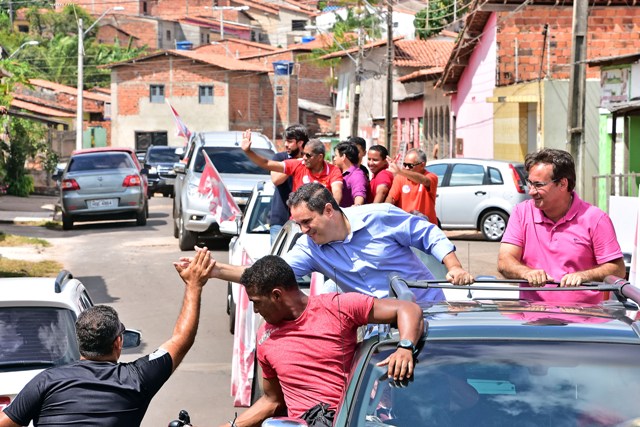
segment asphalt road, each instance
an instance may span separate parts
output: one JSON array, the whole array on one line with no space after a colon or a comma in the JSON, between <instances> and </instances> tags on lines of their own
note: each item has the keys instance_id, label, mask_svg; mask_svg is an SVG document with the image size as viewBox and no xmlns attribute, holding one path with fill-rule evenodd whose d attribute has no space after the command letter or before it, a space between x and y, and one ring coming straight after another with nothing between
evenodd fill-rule
<instances>
[{"instance_id":1,"label":"asphalt road","mask_svg":"<svg viewBox=\"0 0 640 427\"><path fill-rule=\"evenodd\" d=\"M78 223L73 230L67 232L47 230L43 228L3 225L3 232L46 238L55 245L55 257L88 287L95 303L112 305L119 313L126 326L141 330L144 343L134 352L123 355L122 360L130 360L152 351L169 338L179 311L182 294L182 282L172 264L181 256L190 256L194 252L180 252L172 233L170 198L154 197L150 205L150 216L146 227L137 227L134 221L95 223ZM152 402L142 425L146 427L164 426L177 415L180 409L188 409L193 422L201 427L216 426L232 418L235 411L242 412L243 408L234 408L229 394L232 338L228 331L228 317L226 313L226 283L211 279L204 291L200 326L194 346L178 369ZM458 256L465 268L475 275L496 275L496 265L499 243L484 242L478 232L448 232L457 247ZM221 241L210 245L216 258L223 262L227 260L227 242Z\"/></svg>"}]
</instances>

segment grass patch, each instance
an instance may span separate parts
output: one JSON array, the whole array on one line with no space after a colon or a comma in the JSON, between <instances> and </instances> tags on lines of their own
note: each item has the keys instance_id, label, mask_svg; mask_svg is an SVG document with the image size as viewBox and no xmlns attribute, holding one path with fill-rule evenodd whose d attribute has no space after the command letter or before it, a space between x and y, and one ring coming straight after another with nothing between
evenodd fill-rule
<instances>
[{"instance_id":1,"label":"grass patch","mask_svg":"<svg viewBox=\"0 0 640 427\"><path fill-rule=\"evenodd\" d=\"M48 229L55 230L62 230L62 224L60 221L48 220L36 221L38 222L30 221L17 221L12 224L22 226L33 226L44 227Z\"/></svg>"},{"instance_id":2,"label":"grass patch","mask_svg":"<svg viewBox=\"0 0 640 427\"><path fill-rule=\"evenodd\" d=\"M16 260L5 258L0 258L0 277L56 277L57 275L63 268L62 264L55 261L47 260L35 262L20 260Z\"/></svg>"},{"instance_id":3,"label":"grass patch","mask_svg":"<svg viewBox=\"0 0 640 427\"><path fill-rule=\"evenodd\" d=\"M10 247L21 246L27 246L29 245L36 246L48 247L52 245L46 240L38 238L19 236L18 235L6 234L0 231L0 246Z\"/></svg>"}]
</instances>

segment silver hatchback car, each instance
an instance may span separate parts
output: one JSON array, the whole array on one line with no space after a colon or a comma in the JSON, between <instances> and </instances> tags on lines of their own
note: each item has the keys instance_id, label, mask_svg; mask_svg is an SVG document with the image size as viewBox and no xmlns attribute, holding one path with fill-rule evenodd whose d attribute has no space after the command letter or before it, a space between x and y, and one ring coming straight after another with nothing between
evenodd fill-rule
<instances>
[{"instance_id":1,"label":"silver hatchback car","mask_svg":"<svg viewBox=\"0 0 640 427\"><path fill-rule=\"evenodd\" d=\"M429 161L425 168L438 176L438 185L436 203L436 213L443 230L466 229L480 230L488 241L500 241L504 233L511 211L516 204L530 198L525 182L526 174L523 163L495 160L458 158Z\"/></svg>"},{"instance_id":2,"label":"silver hatchback car","mask_svg":"<svg viewBox=\"0 0 640 427\"><path fill-rule=\"evenodd\" d=\"M117 149L112 151L91 149L75 152L71 157L66 168L61 177L60 190L63 230L71 229L75 221L90 221L116 219L135 219L137 224L141 226L146 225L148 213L148 207L146 193L146 170L140 170L134 161L130 153Z\"/></svg>"}]
</instances>

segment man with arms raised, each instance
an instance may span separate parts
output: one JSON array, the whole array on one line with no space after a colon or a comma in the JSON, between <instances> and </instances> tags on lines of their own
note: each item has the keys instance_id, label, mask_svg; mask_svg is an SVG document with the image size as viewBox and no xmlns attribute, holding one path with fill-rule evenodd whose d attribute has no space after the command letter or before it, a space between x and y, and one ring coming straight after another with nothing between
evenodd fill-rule
<instances>
[{"instance_id":1,"label":"man with arms raised","mask_svg":"<svg viewBox=\"0 0 640 427\"><path fill-rule=\"evenodd\" d=\"M251 150L251 130L245 130L241 146L246 155L257 165L262 168L288 176L292 176L293 180L293 191L295 191L303 185L308 183L317 182L330 189L335 199L339 201L342 199L343 183L342 175L340 169L324 160L325 152L324 144L319 139L311 139L304 146L301 160L296 159L292 159L281 161L270 160L263 157ZM276 185L284 181L282 178L273 181Z\"/></svg>"},{"instance_id":2,"label":"man with arms raised","mask_svg":"<svg viewBox=\"0 0 640 427\"><path fill-rule=\"evenodd\" d=\"M238 427L259 426L264 419L277 414L286 408L290 417L302 418L311 421L305 412L319 404L329 405L326 417L331 421L345 386L350 371L357 342L357 328L370 323L386 323L397 322L400 338L397 350L377 366L387 366L388 377L401 381L409 378L413 375L415 346L424 332L422 309L415 303L393 299L378 299L356 293L331 293L308 297L299 288L292 270L286 262L277 256L265 256L244 271L240 280L244 285L256 312L262 315L266 322L258 331L258 360L263 370L264 395L235 421L234 425Z\"/></svg>"},{"instance_id":3,"label":"man with arms raised","mask_svg":"<svg viewBox=\"0 0 640 427\"><path fill-rule=\"evenodd\" d=\"M576 179L573 157L566 151L546 148L525 157L525 168L528 174L527 182L532 199L516 205L511 214L499 251L498 269L506 278L525 279L532 286L544 286L549 281L558 281L561 286L578 286L583 282L603 280L607 275L625 276L625 268L622 253L611 221L606 213L580 199L574 190ZM523 291L521 297L534 300L599 303L604 295L598 291L554 292Z\"/></svg>"},{"instance_id":4,"label":"man with arms raised","mask_svg":"<svg viewBox=\"0 0 640 427\"><path fill-rule=\"evenodd\" d=\"M206 283L214 264L209 252L206 248L198 252L188 268L176 264L176 268L186 285L181 310L174 328L172 337L151 354L130 363L118 363L122 351L124 327L113 308L102 305L91 307L80 314L75 325L81 359L74 363L45 370L28 383L15 399L0 415L0 427L26 426L33 419L35 426L60 426L131 427L140 425L150 401L178 366L194 342L199 320L202 288Z\"/></svg>"}]
</instances>

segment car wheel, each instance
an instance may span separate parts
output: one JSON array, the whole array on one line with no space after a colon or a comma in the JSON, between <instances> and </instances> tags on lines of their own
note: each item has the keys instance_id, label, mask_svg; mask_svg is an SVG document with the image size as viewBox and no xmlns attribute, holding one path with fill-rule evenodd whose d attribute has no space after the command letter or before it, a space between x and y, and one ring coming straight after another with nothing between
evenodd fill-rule
<instances>
[{"instance_id":1,"label":"car wheel","mask_svg":"<svg viewBox=\"0 0 640 427\"><path fill-rule=\"evenodd\" d=\"M145 216L148 220L149 216L149 201L147 200L145 204Z\"/></svg>"},{"instance_id":2,"label":"car wheel","mask_svg":"<svg viewBox=\"0 0 640 427\"><path fill-rule=\"evenodd\" d=\"M227 309L229 317L229 330L232 335L235 334L235 325L236 309L236 305L234 301L231 286L231 282L228 285L228 309Z\"/></svg>"},{"instance_id":3,"label":"car wheel","mask_svg":"<svg viewBox=\"0 0 640 427\"><path fill-rule=\"evenodd\" d=\"M145 207L141 211L136 213L136 225L141 226L145 226L147 222L147 206L145 203Z\"/></svg>"},{"instance_id":4,"label":"car wheel","mask_svg":"<svg viewBox=\"0 0 640 427\"><path fill-rule=\"evenodd\" d=\"M176 215L175 199L174 198L173 205L173 211L172 209L173 215L172 221L173 223L173 234L174 238L178 238L179 236L179 231L177 223L178 223L178 218Z\"/></svg>"},{"instance_id":5,"label":"car wheel","mask_svg":"<svg viewBox=\"0 0 640 427\"><path fill-rule=\"evenodd\" d=\"M507 214L499 211L490 211L483 216L480 224L482 233L487 241L499 241L501 240L506 228L508 220Z\"/></svg>"},{"instance_id":6,"label":"car wheel","mask_svg":"<svg viewBox=\"0 0 640 427\"><path fill-rule=\"evenodd\" d=\"M147 195L148 199L152 198L154 193L152 190L148 190L148 191Z\"/></svg>"},{"instance_id":7,"label":"car wheel","mask_svg":"<svg viewBox=\"0 0 640 427\"><path fill-rule=\"evenodd\" d=\"M182 214L180 214L178 218L179 225L178 230L178 240L180 250L185 251L193 249L196 243L196 237L195 233L185 229L184 224L182 218Z\"/></svg>"},{"instance_id":8,"label":"car wheel","mask_svg":"<svg viewBox=\"0 0 640 427\"><path fill-rule=\"evenodd\" d=\"M62 229L65 230L71 230L73 227L74 220L68 215L66 215L63 211L62 214Z\"/></svg>"}]
</instances>

